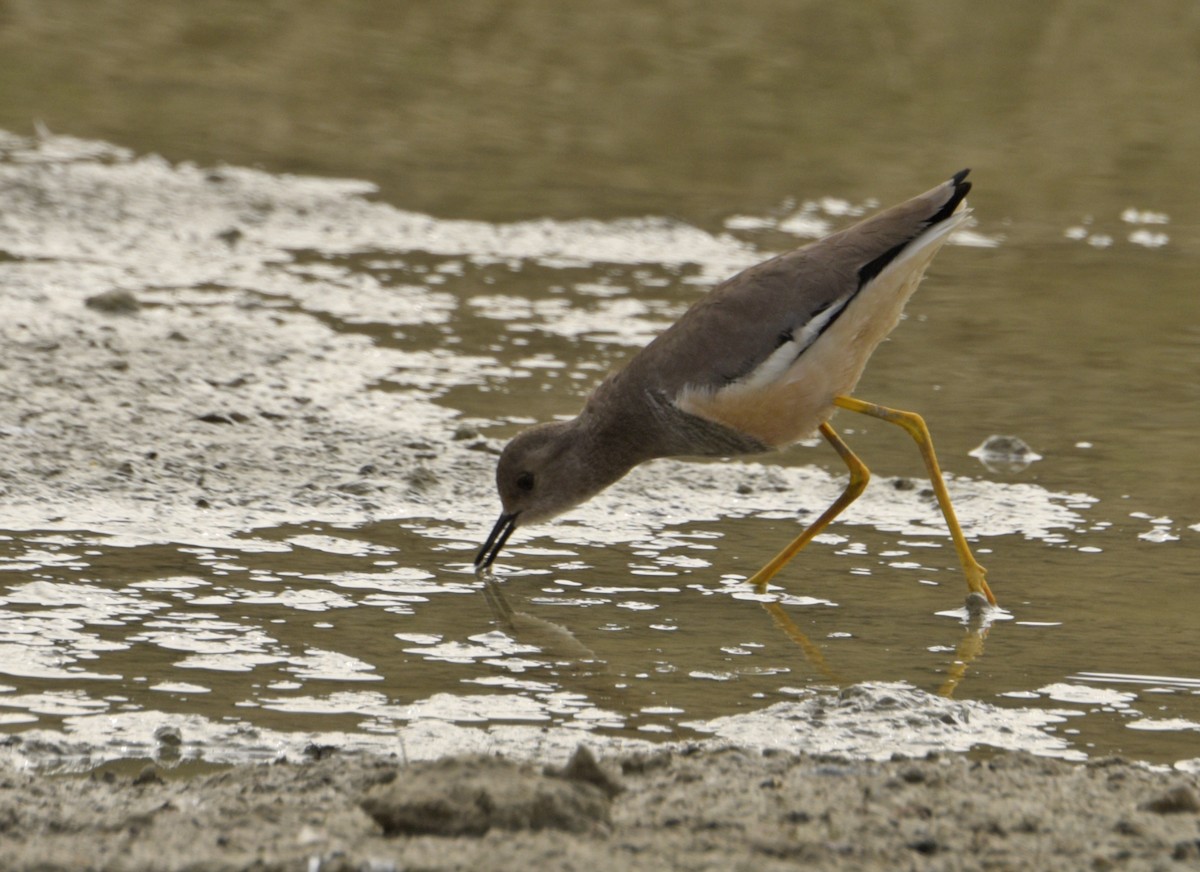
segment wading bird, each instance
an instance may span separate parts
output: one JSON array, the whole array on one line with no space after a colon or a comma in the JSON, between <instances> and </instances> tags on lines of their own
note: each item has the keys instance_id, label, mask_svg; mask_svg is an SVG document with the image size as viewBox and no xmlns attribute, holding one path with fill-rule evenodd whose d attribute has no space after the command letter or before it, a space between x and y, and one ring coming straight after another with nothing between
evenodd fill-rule
<instances>
[{"instance_id":1,"label":"wading bird","mask_svg":"<svg viewBox=\"0 0 1200 872\"><path fill-rule=\"evenodd\" d=\"M716 287L593 392L575 419L538 425L517 435L500 455L496 478L503 511L475 560L476 572L487 572L516 527L546 520L588 499L649 459L672 456L724 456L760 453L785 447L818 431L843 458L850 472L848 485L831 507L749 580L760 592L785 564L862 492L870 475L866 467L828 424L838 408L876 417L904 428L917 442L971 591L996 604L981 567L974 559L957 520L924 421L919 415L872 404L851 396L871 354L894 327L934 255L967 216L965 197L971 186L965 169L940 186L825 238L746 269Z\"/></svg>"}]
</instances>

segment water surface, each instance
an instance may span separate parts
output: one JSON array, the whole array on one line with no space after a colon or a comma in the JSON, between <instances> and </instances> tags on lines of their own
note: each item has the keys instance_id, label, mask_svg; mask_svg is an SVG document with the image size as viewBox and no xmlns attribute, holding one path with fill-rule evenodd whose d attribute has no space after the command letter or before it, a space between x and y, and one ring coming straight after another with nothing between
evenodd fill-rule
<instances>
[{"instance_id":1,"label":"water surface","mask_svg":"<svg viewBox=\"0 0 1200 872\"><path fill-rule=\"evenodd\" d=\"M218 28L175 10L115 53L82 53L84 91L51 90L36 77L74 28L124 25L11 10L5 24L3 124L24 134L31 114L82 138L5 136L0 164L0 297L4 348L0 439L7 450L0 504L0 721L35 761L179 753L225 759L293 751L309 742L372 743L418 755L481 741L550 742L558 729L622 741L716 737L858 753L1010 745L1073 757L1116 753L1157 762L1195 761L1200 712L1194 645L1200 519L1188 446L1199 425L1196 181L1196 119L1173 110L1194 80L1194 9L1163 3L1161 16L1016 4L948 17L938 4L702 14L684 26L615 9L571 20L545 10L489 20L473 7L354 25L331 5L269 22L240 11ZM821 444L744 462L654 462L559 522L517 535L490 590L468 568L498 508L490 482L497 448L527 423L575 413L589 389L728 273L931 186L965 164L973 167L976 226L943 251L892 340L879 349L858 391L864 398L922 412L932 427L959 511L1005 611L981 628L961 611L965 587L907 436L843 414L836 423L876 474L867 495L788 569L772 597L807 642L801 646L741 583L838 493L845 471ZM994 433L1021 437L1042 457L1023 469L990 469L970 453ZM129 290L142 306L126 316L83 304L106 290ZM237 65L213 64L265 30L281 37ZM104 100L79 99L99 81L117 82ZM569 41L585 25L615 38ZM867 749L870 732L895 738Z\"/></svg>"}]
</instances>

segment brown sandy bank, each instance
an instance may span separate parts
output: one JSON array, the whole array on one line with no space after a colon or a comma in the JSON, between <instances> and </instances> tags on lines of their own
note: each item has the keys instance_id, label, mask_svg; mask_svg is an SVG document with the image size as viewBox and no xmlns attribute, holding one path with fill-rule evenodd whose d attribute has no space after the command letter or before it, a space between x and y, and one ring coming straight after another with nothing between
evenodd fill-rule
<instances>
[{"instance_id":1,"label":"brown sandy bank","mask_svg":"<svg viewBox=\"0 0 1200 872\"><path fill-rule=\"evenodd\" d=\"M85 775L52 776L0 767L0 866L15 870L120 869L124 870L683 869L1173 869L1200 865L1200 777L1107 759L1079 765L1012 752L981 760L952 755L877 763L728 749L723 751L672 751L607 759L598 767L585 752L557 771L495 758L461 757L407 765L397 758L329 754L322 759L241 767L183 778L148 767L137 775L100 771Z\"/></svg>"}]
</instances>

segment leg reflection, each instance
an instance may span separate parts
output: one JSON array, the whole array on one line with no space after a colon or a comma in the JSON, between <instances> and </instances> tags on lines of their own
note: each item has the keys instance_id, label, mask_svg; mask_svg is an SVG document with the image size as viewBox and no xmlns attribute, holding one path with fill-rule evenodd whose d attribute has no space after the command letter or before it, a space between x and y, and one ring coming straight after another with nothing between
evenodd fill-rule
<instances>
[{"instance_id":1,"label":"leg reflection","mask_svg":"<svg viewBox=\"0 0 1200 872\"><path fill-rule=\"evenodd\" d=\"M972 594L968 597L967 605L968 618L963 635L956 647L954 659L947 672L947 676L936 692L940 695L951 698L964 678L970 665L983 653L985 641L990 630L990 623L987 619L986 600L983 594ZM776 626L794 643L800 648L805 659L828 681L840 685L847 683L830 665L819 647L796 624L776 599L760 603Z\"/></svg>"}]
</instances>

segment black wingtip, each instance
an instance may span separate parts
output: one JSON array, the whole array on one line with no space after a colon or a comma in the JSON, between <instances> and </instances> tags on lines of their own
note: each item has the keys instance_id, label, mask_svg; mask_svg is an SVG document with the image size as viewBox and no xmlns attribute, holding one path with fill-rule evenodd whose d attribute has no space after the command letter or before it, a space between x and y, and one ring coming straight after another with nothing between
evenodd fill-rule
<instances>
[{"instance_id":1,"label":"black wingtip","mask_svg":"<svg viewBox=\"0 0 1200 872\"><path fill-rule=\"evenodd\" d=\"M938 224L953 215L972 187L971 183L964 180L970 172L969 168L960 171L952 176L948 184L953 184L953 190L946 203L924 223L922 231ZM860 288L880 274L908 245L912 240L911 238L895 246L862 267L858 272Z\"/></svg>"},{"instance_id":2,"label":"black wingtip","mask_svg":"<svg viewBox=\"0 0 1200 872\"><path fill-rule=\"evenodd\" d=\"M952 194L945 204L929 220L927 226L932 226L948 218L953 214L972 188L972 183L965 180L970 171L969 167L960 171L951 177L950 182L954 186Z\"/></svg>"},{"instance_id":3,"label":"black wingtip","mask_svg":"<svg viewBox=\"0 0 1200 872\"><path fill-rule=\"evenodd\" d=\"M965 168L954 174L951 179L955 189L955 196L951 201L955 208L972 188L972 183L964 180L970 172L970 168Z\"/></svg>"}]
</instances>

